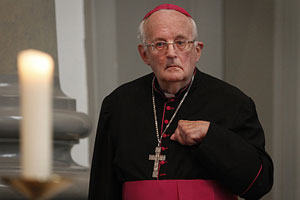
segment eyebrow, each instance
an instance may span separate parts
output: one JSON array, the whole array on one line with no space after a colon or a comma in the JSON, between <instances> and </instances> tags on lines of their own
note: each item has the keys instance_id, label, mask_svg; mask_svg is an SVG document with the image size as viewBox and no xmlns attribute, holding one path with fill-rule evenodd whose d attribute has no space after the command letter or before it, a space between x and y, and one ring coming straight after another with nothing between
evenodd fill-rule
<instances>
[{"instance_id":1,"label":"eyebrow","mask_svg":"<svg viewBox=\"0 0 300 200\"><path fill-rule=\"evenodd\" d=\"M188 38L182 35L179 35L175 37L174 41L180 39L188 39ZM166 41L166 39L165 38L157 37L159 38L155 38L152 42L157 41Z\"/></svg>"},{"instance_id":2,"label":"eyebrow","mask_svg":"<svg viewBox=\"0 0 300 200\"><path fill-rule=\"evenodd\" d=\"M166 39L162 38L158 37L160 38L156 38L152 41L154 42L155 41L166 41Z\"/></svg>"}]
</instances>

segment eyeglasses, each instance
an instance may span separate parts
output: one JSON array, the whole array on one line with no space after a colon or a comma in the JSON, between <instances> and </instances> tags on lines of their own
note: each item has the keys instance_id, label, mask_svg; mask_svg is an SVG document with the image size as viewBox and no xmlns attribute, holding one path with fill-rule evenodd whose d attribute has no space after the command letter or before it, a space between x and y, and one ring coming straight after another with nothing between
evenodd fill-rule
<instances>
[{"instance_id":1,"label":"eyeglasses","mask_svg":"<svg viewBox=\"0 0 300 200\"><path fill-rule=\"evenodd\" d=\"M182 51L186 50L191 46L189 45L195 42L195 40L191 41L185 40L175 40L174 42L158 41L154 42L151 44L145 44L146 48L147 47L151 46L153 51L156 50L160 52L166 51L170 43L171 44L172 44L174 49L177 50Z\"/></svg>"}]
</instances>

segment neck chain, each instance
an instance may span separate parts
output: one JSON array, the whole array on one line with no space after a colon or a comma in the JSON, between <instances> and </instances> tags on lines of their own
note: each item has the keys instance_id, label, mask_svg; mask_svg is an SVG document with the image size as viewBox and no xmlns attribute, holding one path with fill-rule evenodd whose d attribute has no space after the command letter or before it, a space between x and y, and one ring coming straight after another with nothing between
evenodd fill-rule
<instances>
[{"instance_id":1,"label":"neck chain","mask_svg":"<svg viewBox=\"0 0 300 200\"><path fill-rule=\"evenodd\" d=\"M158 125L157 115L156 110L155 98L154 91L154 87L155 75L152 81L152 100L154 116L155 123L156 135L158 143L158 147L160 147L162 138L164 133L165 133L168 128L172 122L181 106L185 99L190 89L194 79L194 75L193 75L189 86L182 99L181 100L169 122L161 134L161 136L159 136Z\"/></svg>"}]
</instances>

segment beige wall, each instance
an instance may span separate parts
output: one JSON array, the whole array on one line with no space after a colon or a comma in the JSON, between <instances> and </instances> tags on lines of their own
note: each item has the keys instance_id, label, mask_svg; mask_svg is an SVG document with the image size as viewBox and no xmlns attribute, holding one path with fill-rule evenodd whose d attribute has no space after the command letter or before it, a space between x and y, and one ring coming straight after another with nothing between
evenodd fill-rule
<instances>
[{"instance_id":1,"label":"beige wall","mask_svg":"<svg viewBox=\"0 0 300 200\"><path fill-rule=\"evenodd\" d=\"M18 52L25 49L32 48L47 52L54 58L56 67L57 65L56 33L55 17L52 12L54 9L54 1L36 1L32 0L28 1L12 0L1 0L0 13L0 42L1 46L0 51L1 58L0 59L0 74L17 74L17 64L16 59ZM37 9L32 9L33 5ZM58 73L56 69L56 76Z\"/></svg>"}]
</instances>

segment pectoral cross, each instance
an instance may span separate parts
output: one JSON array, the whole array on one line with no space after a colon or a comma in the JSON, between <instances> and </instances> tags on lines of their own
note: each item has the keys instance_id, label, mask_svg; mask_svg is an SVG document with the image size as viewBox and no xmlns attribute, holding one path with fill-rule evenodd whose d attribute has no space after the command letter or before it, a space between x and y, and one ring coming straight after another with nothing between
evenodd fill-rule
<instances>
[{"instance_id":1,"label":"pectoral cross","mask_svg":"<svg viewBox=\"0 0 300 200\"><path fill-rule=\"evenodd\" d=\"M157 178L158 176L159 163L160 161L164 161L166 160L166 156L164 155L160 155L161 151L161 147L159 146L155 148L155 155L149 155L149 160L154 160L154 164L152 176L153 178Z\"/></svg>"}]
</instances>

